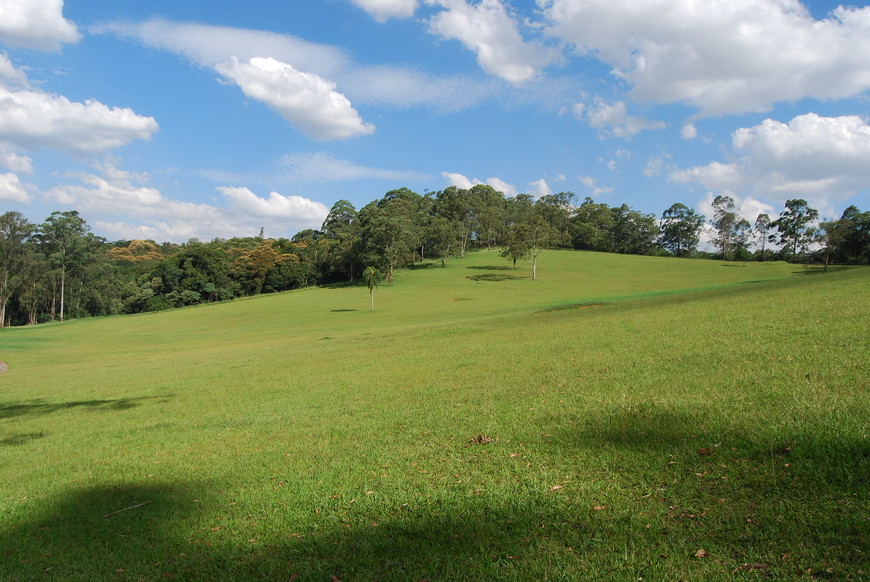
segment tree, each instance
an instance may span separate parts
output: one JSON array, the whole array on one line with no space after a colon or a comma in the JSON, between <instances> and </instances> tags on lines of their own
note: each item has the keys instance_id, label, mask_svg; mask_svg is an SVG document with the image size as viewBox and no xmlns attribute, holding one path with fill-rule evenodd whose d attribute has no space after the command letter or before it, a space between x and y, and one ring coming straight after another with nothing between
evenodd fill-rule
<instances>
[{"instance_id":1,"label":"tree","mask_svg":"<svg viewBox=\"0 0 870 582\"><path fill-rule=\"evenodd\" d=\"M659 244L676 256L681 257L691 255L695 250L699 241L699 234L704 222L704 217L681 203L676 203L663 212L660 230Z\"/></svg>"},{"instance_id":2,"label":"tree","mask_svg":"<svg viewBox=\"0 0 870 582\"><path fill-rule=\"evenodd\" d=\"M370 311L374 311L374 290L380 283L383 277L381 272L373 266L368 266L363 272L363 278L366 282L370 293Z\"/></svg>"},{"instance_id":3,"label":"tree","mask_svg":"<svg viewBox=\"0 0 870 582\"><path fill-rule=\"evenodd\" d=\"M714 218L712 224L717 231L715 243L719 250L723 260L729 260L734 249L734 243L740 221L733 199L729 196L721 195L717 195L713 201Z\"/></svg>"},{"instance_id":4,"label":"tree","mask_svg":"<svg viewBox=\"0 0 870 582\"><path fill-rule=\"evenodd\" d=\"M581 205L575 211L571 223L572 241L574 248L602 252L610 252L614 251L613 240L615 222L613 213L606 203L595 203L592 198L586 197Z\"/></svg>"},{"instance_id":5,"label":"tree","mask_svg":"<svg viewBox=\"0 0 870 582\"><path fill-rule=\"evenodd\" d=\"M620 206L611 208L614 224L611 237L613 250L618 253L629 254L650 254L655 247L655 242L659 232L659 227L655 216L651 214L644 214L627 206L625 203Z\"/></svg>"},{"instance_id":6,"label":"tree","mask_svg":"<svg viewBox=\"0 0 870 582\"><path fill-rule=\"evenodd\" d=\"M394 269L403 265L413 257L422 233L415 221L415 203L420 196L403 187L403 189L388 192L381 201L373 202L361 209L358 217L364 252L369 260L378 264L385 270L385 277L388 284L392 284Z\"/></svg>"},{"instance_id":7,"label":"tree","mask_svg":"<svg viewBox=\"0 0 870 582\"><path fill-rule=\"evenodd\" d=\"M510 206L512 207L511 220L505 235L505 246L501 252L502 256L511 259L515 269L517 258L528 258L532 264L532 280L536 280L537 260L542 251L553 246L560 246L566 243L569 239L568 235L563 233L548 222L541 211L542 206L531 203L531 196L523 194L512 199Z\"/></svg>"},{"instance_id":8,"label":"tree","mask_svg":"<svg viewBox=\"0 0 870 582\"><path fill-rule=\"evenodd\" d=\"M77 211L68 211L64 212L53 212L45 222L39 228L38 238L42 249L51 267L57 270L59 278L59 320L64 322L66 287L66 283L71 271L81 267L86 250L85 237L90 229L84 220L79 215Z\"/></svg>"},{"instance_id":9,"label":"tree","mask_svg":"<svg viewBox=\"0 0 870 582\"><path fill-rule=\"evenodd\" d=\"M28 279L27 267L32 263L32 250L28 242L36 227L31 223L19 212L7 212L0 216L0 328L6 324L6 309L9 300Z\"/></svg>"},{"instance_id":10,"label":"tree","mask_svg":"<svg viewBox=\"0 0 870 582\"><path fill-rule=\"evenodd\" d=\"M761 247L760 251L761 255L761 260L765 261L765 242L772 242L772 235L770 233L772 223L767 213L762 213L758 215L753 228L761 243Z\"/></svg>"},{"instance_id":11,"label":"tree","mask_svg":"<svg viewBox=\"0 0 870 582\"><path fill-rule=\"evenodd\" d=\"M780 234L779 244L792 248L790 254L792 258L797 255L799 246L805 246L809 241L808 230L812 222L818 218L818 211L809 207L804 199L793 199L785 201L786 210L770 225L777 229Z\"/></svg>"}]
</instances>

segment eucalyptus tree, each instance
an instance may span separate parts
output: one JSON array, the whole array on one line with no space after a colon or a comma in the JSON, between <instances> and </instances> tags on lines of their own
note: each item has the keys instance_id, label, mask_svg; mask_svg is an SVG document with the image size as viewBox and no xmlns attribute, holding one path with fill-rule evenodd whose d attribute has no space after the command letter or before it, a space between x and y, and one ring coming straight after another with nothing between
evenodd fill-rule
<instances>
[{"instance_id":1,"label":"eucalyptus tree","mask_svg":"<svg viewBox=\"0 0 870 582\"><path fill-rule=\"evenodd\" d=\"M402 266L412 258L422 236L422 232L415 220L416 216L415 204L420 196L406 188L387 193L381 200L368 204L360 210L358 217L364 255L367 260L382 266L388 284L392 284L394 269Z\"/></svg>"},{"instance_id":2,"label":"eucalyptus tree","mask_svg":"<svg viewBox=\"0 0 870 582\"><path fill-rule=\"evenodd\" d=\"M40 249L47 259L49 265L57 274L59 285L59 321L64 321L67 281L71 274L82 267L87 258L88 246L86 242L86 236L91 229L77 211L66 211L64 212L53 212L39 228L37 235Z\"/></svg>"},{"instance_id":3,"label":"eucalyptus tree","mask_svg":"<svg viewBox=\"0 0 870 582\"><path fill-rule=\"evenodd\" d=\"M631 208L624 203L619 207L611 208L614 223L611 236L612 248L615 252L625 254L637 254L642 255L651 253L655 248L655 244L659 231L659 226L655 216L651 214L645 214Z\"/></svg>"},{"instance_id":4,"label":"eucalyptus tree","mask_svg":"<svg viewBox=\"0 0 870 582\"><path fill-rule=\"evenodd\" d=\"M754 231L761 244L760 255L763 262L765 259L765 246L766 242L772 242L772 236L770 233L772 223L768 214L764 213L760 213L756 219L754 226Z\"/></svg>"},{"instance_id":5,"label":"eucalyptus tree","mask_svg":"<svg viewBox=\"0 0 870 582\"><path fill-rule=\"evenodd\" d=\"M704 217L681 203L676 203L664 211L660 229L659 244L676 256L681 257L691 255L697 247L699 240L699 234L704 222Z\"/></svg>"},{"instance_id":6,"label":"eucalyptus tree","mask_svg":"<svg viewBox=\"0 0 870 582\"><path fill-rule=\"evenodd\" d=\"M597 203L590 197L586 197L583 202L575 210L571 219L571 229L572 241L574 248L578 249L605 252L612 252L614 248L614 229L616 222L611 208L606 203Z\"/></svg>"},{"instance_id":7,"label":"eucalyptus tree","mask_svg":"<svg viewBox=\"0 0 870 582\"><path fill-rule=\"evenodd\" d=\"M811 224L818 218L818 211L809 207L806 201L802 199L791 199L786 201L785 208L778 219L771 224L780 233L779 242L786 248L790 247L792 257L797 256L798 246L804 246L810 242L809 237Z\"/></svg>"},{"instance_id":8,"label":"eucalyptus tree","mask_svg":"<svg viewBox=\"0 0 870 582\"><path fill-rule=\"evenodd\" d=\"M32 246L29 241L35 230L35 225L31 224L20 212L6 212L0 216L0 327L5 326L7 319L6 310L9 300L28 280L28 269L32 267L33 261Z\"/></svg>"},{"instance_id":9,"label":"eucalyptus tree","mask_svg":"<svg viewBox=\"0 0 870 582\"><path fill-rule=\"evenodd\" d=\"M514 268L518 259L523 258L529 260L532 265L532 279L536 281L538 256L546 249L567 244L570 240L569 236L551 225L546 219L539 205L531 203L532 197L526 194L522 194L509 200L509 223L506 229L503 248L501 252L502 256L512 260Z\"/></svg>"},{"instance_id":10,"label":"eucalyptus tree","mask_svg":"<svg viewBox=\"0 0 870 582\"><path fill-rule=\"evenodd\" d=\"M728 260L731 256L734 249L738 226L741 220L738 214L733 200L730 196L724 195L717 195L713 201L714 218L712 223L717 232L716 235L715 244L724 260Z\"/></svg>"}]
</instances>

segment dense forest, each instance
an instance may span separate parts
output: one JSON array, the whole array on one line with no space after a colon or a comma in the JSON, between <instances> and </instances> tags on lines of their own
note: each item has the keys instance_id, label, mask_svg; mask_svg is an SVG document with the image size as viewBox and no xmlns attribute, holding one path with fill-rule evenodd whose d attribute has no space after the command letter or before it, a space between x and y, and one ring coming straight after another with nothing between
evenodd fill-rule
<instances>
[{"instance_id":1,"label":"dense forest","mask_svg":"<svg viewBox=\"0 0 870 582\"><path fill-rule=\"evenodd\" d=\"M870 259L870 214L850 205L839 220L818 222L818 212L799 199L789 200L776 221L761 213L753 224L740 217L730 196L716 196L709 222L716 252L697 251L707 218L678 202L664 211L660 218L623 205L612 207L587 198L577 205L571 192L535 198L527 194L508 198L488 185L479 185L466 190L454 187L422 195L402 187L358 210L344 199L334 204L319 230L303 230L290 239L259 236L177 244L140 240L109 242L95 235L76 211L54 212L41 224L32 224L16 211L0 215L0 326L36 324L47 321L101 315L144 312L357 279L366 267L376 267L390 284L395 270L419 260L434 259L441 264L472 249L494 248L515 267L518 261L529 261L534 279L538 255L548 248L571 248L605 252L750 261L782 260L842 264L867 264Z\"/></svg>"}]
</instances>

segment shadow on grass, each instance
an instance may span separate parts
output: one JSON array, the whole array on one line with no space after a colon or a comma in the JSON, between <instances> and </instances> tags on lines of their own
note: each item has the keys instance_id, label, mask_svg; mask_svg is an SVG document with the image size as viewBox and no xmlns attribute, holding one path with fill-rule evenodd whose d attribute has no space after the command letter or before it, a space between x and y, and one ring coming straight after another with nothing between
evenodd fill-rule
<instances>
[{"instance_id":1,"label":"shadow on grass","mask_svg":"<svg viewBox=\"0 0 870 582\"><path fill-rule=\"evenodd\" d=\"M255 522L269 522L271 516L257 511L233 526L220 519L227 505L211 503L214 484L180 482L167 484L124 483L71 490L39 512L18 520L8 520L0 529L0 580L154 580L158 579L203 580L449 580L547 579L548 571L563 570L555 579L567 579L570 572L581 575L586 567L574 563L571 567L547 565L560 552L569 553L563 542L553 542L540 534L550 520L570 519L576 545L590 544L595 531L583 519L546 508L550 497L542 494L532 509L490 499L459 507L435 502L426 507L390 507L389 513L377 516L378 521L347 517L349 506L309 514L304 523L285 522L286 530L265 539L257 531ZM284 503L276 503L270 511L272 520L281 520ZM529 566L525 561L535 555L551 556Z\"/></svg>"},{"instance_id":2,"label":"shadow on grass","mask_svg":"<svg viewBox=\"0 0 870 582\"><path fill-rule=\"evenodd\" d=\"M487 273L478 275L466 276L467 279L477 282L500 282L512 280L528 279L530 277L505 274Z\"/></svg>"},{"instance_id":3,"label":"shadow on grass","mask_svg":"<svg viewBox=\"0 0 870 582\"><path fill-rule=\"evenodd\" d=\"M511 267L503 265L498 266L490 265L485 266L467 266L466 269L476 270L499 271L505 271L516 270Z\"/></svg>"},{"instance_id":4,"label":"shadow on grass","mask_svg":"<svg viewBox=\"0 0 870 582\"><path fill-rule=\"evenodd\" d=\"M17 446L26 444L34 440L40 439L45 437L45 433L43 431L38 433L17 433L2 439L0 439L0 446Z\"/></svg>"},{"instance_id":5,"label":"shadow on grass","mask_svg":"<svg viewBox=\"0 0 870 582\"><path fill-rule=\"evenodd\" d=\"M149 400L157 399L163 401L172 395L162 395L133 398L126 398L107 400L98 399L90 400L62 402L56 403L47 402L42 399L0 403L0 419L24 416L44 415L66 410L79 409L110 411L119 411L134 408Z\"/></svg>"},{"instance_id":6,"label":"shadow on grass","mask_svg":"<svg viewBox=\"0 0 870 582\"><path fill-rule=\"evenodd\" d=\"M680 536L698 537L697 544L718 544L718 553L729 552L734 569L745 563L766 562L768 576L790 579L798 572L831 570L838 574L831 579L847 579L860 575L870 529L865 506L867 477L870 472L870 444L857 428L843 429L842 411L816 415L813 420L792 422L785 418L778 422L721 418L713 408L703 408L696 413L681 412L664 406L640 405L604 410L591 417L546 417L541 423L552 435L548 447L560 457L596 455L611 459L608 471L624 490L638 489L645 499L658 497L659 512L667 506L663 523Z\"/></svg>"}]
</instances>

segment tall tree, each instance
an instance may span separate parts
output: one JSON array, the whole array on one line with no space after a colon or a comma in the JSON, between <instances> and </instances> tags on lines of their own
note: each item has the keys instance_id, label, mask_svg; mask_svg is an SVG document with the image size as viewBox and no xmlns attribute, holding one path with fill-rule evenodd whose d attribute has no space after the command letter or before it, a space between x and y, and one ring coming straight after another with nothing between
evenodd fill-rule
<instances>
[{"instance_id":1,"label":"tall tree","mask_svg":"<svg viewBox=\"0 0 870 582\"><path fill-rule=\"evenodd\" d=\"M20 212L6 212L0 216L0 328L6 324L6 309L9 300L27 280L27 268L32 262L32 249L28 242L35 230L35 225L31 224Z\"/></svg>"},{"instance_id":2,"label":"tall tree","mask_svg":"<svg viewBox=\"0 0 870 582\"><path fill-rule=\"evenodd\" d=\"M367 259L381 266L384 270L387 283L392 284L395 267L400 267L412 259L419 241L422 237L422 233L415 221L416 215L415 204L420 195L405 188L389 192L379 201L371 203L359 211L360 232Z\"/></svg>"},{"instance_id":3,"label":"tall tree","mask_svg":"<svg viewBox=\"0 0 870 582\"><path fill-rule=\"evenodd\" d=\"M64 212L53 212L39 228L38 237L41 248L52 268L56 269L59 277L59 320L64 322L66 289L67 280L71 272L82 266L87 247L85 243L85 237L91 229L77 211L68 211Z\"/></svg>"},{"instance_id":4,"label":"tall tree","mask_svg":"<svg viewBox=\"0 0 870 582\"><path fill-rule=\"evenodd\" d=\"M681 203L676 203L663 212L659 241L662 246L676 256L681 257L691 255L695 250L699 241L699 234L704 222L704 217Z\"/></svg>"},{"instance_id":5,"label":"tall tree","mask_svg":"<svg viewBox=\"0 0 870 582\"><path fill-rule=\"evenodd\" d=\"M712 226L717 230L715 243L719 250L723 260L730 260L734 247L734 240L737 233L737 228L740 221L733 199L729 196L725 195L717 195L713 201L713 205L714 214Z\"/></svg>"},{"instance_id":6,"label":"tall tree","mask_svg":"<svg viewBox=\"0 0 870 582\"><path fill-rule=\"evenodd\" d=\"M770 232L772 223L768 214L764 213L760 213L756 219L754 226L754 230L760 241L761 245L760 253L762 262L765 260L765 242L772 242Z\"/></svg>"},{"instance_id":7,"label":"tall tree","mask_svg":"<svg viewBox=\"0 0 870 582\"><path fill-rule=\"evenodd\" d=\"M791 258L798 254L798 247L806 245L809 241L808 230L813 222L818 218L818 211L809 207L804 199L792 199L785 202L785 209L778 219L771 224L780 234L779 243L790 249Z\"/></svg>"},{"instance_id":8,"label":"tall tree","mask_svg":"<svg viewBox=\"0 0 870 582\"><path fill-rule=\"evenodd\" d=\"M606 203L595 203L592 198L586 197L581 205L575 209L571 222L572 226L571 230L573 246L578 249L605 252L612 252L614 248L614 231L615 223L614 214Z\"/></svg>"}]
</instances>

